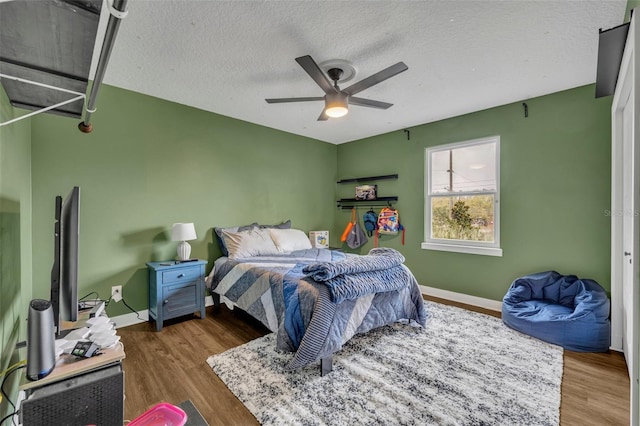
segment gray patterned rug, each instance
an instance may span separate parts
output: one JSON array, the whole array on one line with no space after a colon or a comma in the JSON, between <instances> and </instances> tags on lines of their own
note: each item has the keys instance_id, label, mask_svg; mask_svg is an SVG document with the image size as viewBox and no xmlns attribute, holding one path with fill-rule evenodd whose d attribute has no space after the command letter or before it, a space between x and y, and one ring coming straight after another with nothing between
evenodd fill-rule
<instances>
[{"instance_id":1,"label":"gray patterned rug","mask_svg":"<svg viewBox=\"0 0 640 426\"><path fill-rule=\"evenodd\" d=\"M324 377L320 377L318 364L293 372L284 370L292 354L275 352L275 336L271 334L211 357L207 361L214 371L262 424L271 425L558 425L563 357L562 349L509 329L497 318L431 302L425 302L428 314L427 329L399 324L384 327L353 337L333 359L334 371Z\"/></svg>"}]
</instances>

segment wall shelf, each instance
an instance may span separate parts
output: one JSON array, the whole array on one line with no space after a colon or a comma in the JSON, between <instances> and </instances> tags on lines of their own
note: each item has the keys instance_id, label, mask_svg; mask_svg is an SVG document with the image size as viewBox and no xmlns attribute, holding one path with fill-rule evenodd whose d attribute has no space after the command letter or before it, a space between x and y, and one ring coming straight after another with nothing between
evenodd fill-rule
<instances>
[{"instance_id":1,"label":"wall shelf","mask_svg":"<svg viewBox=\"0 0 640 426\"><path fill-rule=\"evenodd\" d=\"M378 197L374 200L365 200L353 198L342 198L337 201L337 207L343 209L351 209L356 206L365 207L378 207L382 204L385 204L390 207L392 202L396 202L399 198L396 196L388 196L384 197ZM344 179L337 181L338 184L363 182L367 182L381 180L398 179L398 174L391 174L389 175L385 175L375 176Z\"/></svg>"},{"instance_id":2,"label":"wall shelf","mask_svg":"<svg viewBox=\"0 0 640 426\"><path fill-rule=\"evenodd\" d=\"M383 175L379 176L363 177L358 178L342 179L336 182L339 183L337 184L356 182L364 182L377 180L398 179L398 174L392 174L390 175Z\"/></svg>"},{"instance_id":3,"label":"wall shelf","mask_svg":"<svg viewBox=\"0 0 640 426\"><path fill-rule=\"evenodd\" d=\"M380 206L381 202L383 204L391 205L391 202L394 202L398 200L398 196L389 196L387 197L379 197L374 200L361 200L353 198L344 198L337 200L337 207L344 209L351 209L357 205L363 207L373 207Z\"/></svg>"}]
</instances>

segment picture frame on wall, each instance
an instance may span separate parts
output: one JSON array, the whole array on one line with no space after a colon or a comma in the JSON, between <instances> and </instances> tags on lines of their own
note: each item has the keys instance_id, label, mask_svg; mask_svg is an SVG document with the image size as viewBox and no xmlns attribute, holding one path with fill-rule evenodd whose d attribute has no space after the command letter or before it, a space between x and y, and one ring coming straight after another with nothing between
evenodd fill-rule
<instances>
[{"instance_id":1,"label":"picture frame on wall","mask_svg":"<svg viewBox=\"0 0 640 426\"><path fill-rule=\"evenodd\" d=\"M355 187L355 200L376 200L377 196L377 185L360 185Z\"/></svg>"}]
</instances>

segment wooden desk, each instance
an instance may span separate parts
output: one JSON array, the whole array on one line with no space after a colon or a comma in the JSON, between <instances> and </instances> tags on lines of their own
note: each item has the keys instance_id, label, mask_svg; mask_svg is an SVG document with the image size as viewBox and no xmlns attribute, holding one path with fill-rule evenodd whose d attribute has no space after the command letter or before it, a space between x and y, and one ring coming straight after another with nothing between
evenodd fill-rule
<instances>
[{"instance_id":1,"label":"wooden desk","mask_svg":"<svg viewBox=\"0 0 640 426\"><path fill-rule=\"evenodd\" d=\"M20 390L26 390L41 386L71 377L111 364L120 362L125 358L124 345L119 341L115 346L99 351L103 354L94 357L82 359L68 354L64 354L59 357L52 372L47 376L39 380L33 381L26 378L26 374L23 374L20 385ZM61 327L63 331L75 329L86 326L86 321L89 319L90 309L79 312L78 321L72 322L63 321Z\"/></svg>"},{"instance_id":2,"label":"wooden desk","mask_svg":"<svg viewBox=\"0 0 640 426\"><path fill-rule=\"evenodd\" d=\"M33 381L27 379L25 374L22 375L20 390L26 390L42 386L65 379L112 364L121 362L125 358L124 345L119 341L115 346L102 350L102 354L89 358L81 359L69 354L64 354L59 357L52 372L47 376L39 380Z\"/></svg>"}]
</instances>

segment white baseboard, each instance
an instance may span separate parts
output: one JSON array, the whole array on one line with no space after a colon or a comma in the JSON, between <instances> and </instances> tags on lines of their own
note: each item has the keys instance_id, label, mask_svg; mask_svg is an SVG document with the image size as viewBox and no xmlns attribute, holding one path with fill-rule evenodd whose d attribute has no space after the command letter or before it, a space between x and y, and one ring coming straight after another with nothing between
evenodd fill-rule
<instances>
[{"instance_id":1,"label":"white baseboard","mask_svg":"<svg viewBox=\"0 0 640 426\"><path fill-rule=\"evenodd\" d=\"M421 292L426 295L475 306L495 311L501 312L501 301L497 301L449 291L421 285ZM124 327L148 321L148 310L143 310L136 313L129 313L109 318L115 323L116 328ZM213 305L212 295L205 298L205 306L208 307Z\"/></svg>"},{"instance_id":2,"label":"white baseboard","mask_svg":"<svg viewBox=\"0 0 640 426\"><path fill-rule=\"evenodd\" d=\"M143 310L136 313L129 313L109 318L115 323L116 328L126 327L132 325L133 325L149 321L148 310ZM207 296L205 299L205 306L213 306L213 301L212 296Z\"/></svg>"},{"instance_id":3,"label":"white baseboard","mask_svg":"<svg viewBox=\"0 0 640 426\"><path fill-rule=\"evenodd\" d=\"M619 352L623 352L622 343L623 339L621 334L617 333L612 330L611 341L610 349Z\"/></svg>"},{"instance_id":4,"label":"white baseboard","mask_svg":"<svg viewBox=\"0 0 640 426\"><path fill-rule=\"evenodd\" d=\"M110 320L115 323L115 327L118 328L126 327L132 325L148 321L148 310L143 310L136 313L129 313L113 317L110 317Z\"/></svg>"},{"instance_id":5,"label":"white baseboard","mask_svg":"<svg viewBox=\"0 0 640 426\"><path fill-rule=\"evenodd\" d=\"M479 307L499 312L502 312L502 302L470 295L450 291L426 286L420 285L422 294L461 303Z\"/></svg>"}]
</instances>

